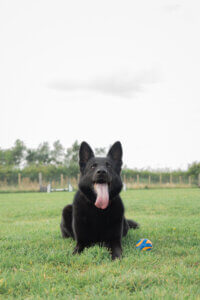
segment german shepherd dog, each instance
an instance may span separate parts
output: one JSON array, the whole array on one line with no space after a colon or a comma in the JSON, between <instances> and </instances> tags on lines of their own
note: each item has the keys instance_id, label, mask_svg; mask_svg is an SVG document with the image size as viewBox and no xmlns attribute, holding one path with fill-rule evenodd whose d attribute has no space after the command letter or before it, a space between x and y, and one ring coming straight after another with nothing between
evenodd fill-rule
<instances>
[{"instance_id":1,"label":"german shepherd dog","mask_svg":"<svg viewBox=\"0 0 200 300\"><path fill-rule=\"evenodd\" d=\"M97 243L106 247L110 250L113 260L121 257L122 251L121 240L123 235L125 236L130 228L136 229L140 226L135 221L127 220L124 216L124 207L119 194L122 188L122 181L120 175L122 163L122 147L120 142L114 143L105 158L95 157L91 148L86 142L82 142L79 152L79 162L81 177L80 175L79 189L74 198L73 204L65 206L62 212L62 217L60 226L61 228L62 237L65 238L71 237L76 240L76 245L72 254L81 253L85 247L88 247Z\"/></svg>"}]
</instances>

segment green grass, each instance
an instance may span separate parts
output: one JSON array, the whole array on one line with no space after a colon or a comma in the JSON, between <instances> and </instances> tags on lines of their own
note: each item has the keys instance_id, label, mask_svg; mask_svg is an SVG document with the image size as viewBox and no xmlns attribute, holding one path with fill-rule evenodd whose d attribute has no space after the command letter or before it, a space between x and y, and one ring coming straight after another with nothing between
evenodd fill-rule
<instances>
[{"instance_id":1,"label":"green grass","mask_svg":"<svg viewBox=\"0 0 200 300\"><path fill-rule=\"evenodd\" d=\"M73 193L52 193L0 194L0 299L99 299L200 299L200 189L163 189L159 190L133 190L122 193L126 210L126 216L134 219L142 225L138 231L129 231L128 236L123 239L123 259L112 262L107 249L96 246L87 249L80 255L72 256L72 252L75 242L71 239L62 240L59 227L61 211L64 206L72 201ZM153 249L149 252L141 252L134 247L139 238L149 238L153 243Z\"/></svg>"}]
</instances>

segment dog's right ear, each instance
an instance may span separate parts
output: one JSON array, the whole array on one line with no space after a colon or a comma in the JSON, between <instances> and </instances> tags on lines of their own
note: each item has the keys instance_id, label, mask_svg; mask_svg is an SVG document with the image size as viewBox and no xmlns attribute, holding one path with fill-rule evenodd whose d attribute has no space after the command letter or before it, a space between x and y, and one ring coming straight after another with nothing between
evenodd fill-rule
<instances>
[{"instance_id":1,"label":"dog's right ear","mask_svg":"<svg viewBox=\"0 0 200 300\"><path fill-rule=\"evenodd\" d=\"M93 157L94 157L94 154L91 148L86 142L82 142L80 146L79 155L79 164L81 173L83 173L83 172L88 161Z\"/></svg>"}]
</instances>

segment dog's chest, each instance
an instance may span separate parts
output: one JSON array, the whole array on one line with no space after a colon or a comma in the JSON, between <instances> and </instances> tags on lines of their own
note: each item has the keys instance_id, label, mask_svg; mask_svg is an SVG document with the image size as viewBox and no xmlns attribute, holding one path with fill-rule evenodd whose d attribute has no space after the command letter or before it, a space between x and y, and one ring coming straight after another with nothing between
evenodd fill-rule
<instances>
[{"instance_id":1,"label":"dog's chest","mask_svg":"<svg viewBox=\"0 0 200 300\"><path fill-rule=\"evenodd\" d=\"M88 211L85 214L80 216L80 213L78 218L81 218L81 222L83 226L83 227L87 228L88 231L102 232L104 232L106 228L110 227L113 221L113 219L112 214L107 212L101 211L96 211L96 209ZM80 219L79 220L80 222Z\"/></svg>"},{"instance_id":2,"label":"dog's chest","mask_svg":"<svg viewBox=\"0 0 200 300\"><path fill-rule=\"evenodd\" d=\"M76 236L79 237L84 240L88 240L88 242L100 242L110 240L113 235L114 235L116 231L120 226L122 219L122 213L120 212L116 215L113 210L109 211L100 211L95 208L90 210L88 210L84 214L81 210L75 217L75 226Z\"/></svg>"}]
</instances>

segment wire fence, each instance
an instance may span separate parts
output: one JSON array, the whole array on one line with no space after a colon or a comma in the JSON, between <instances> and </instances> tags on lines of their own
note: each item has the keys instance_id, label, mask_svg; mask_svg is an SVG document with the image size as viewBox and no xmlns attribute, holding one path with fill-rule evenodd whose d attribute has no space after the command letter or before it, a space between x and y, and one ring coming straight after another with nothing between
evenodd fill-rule
<instances>
[{"instance_id":1,"label":"wire fence","mask_svg":"<svg viewBox=\"0 0 200 300\"><path fill-rule=\"evenodd\" d=\"M138 174L134 177L132 177L128 179L124 176L123 181L125 184L126 188L141 188L166 187L172 188L179 187L200 187L200 174L197 176L186 176L188 175L180 176L175 176L171 174L162 176L164 175L160 174L156 175L154 174L152 177L151 175L143 177Z\"/></svg>"},{"instance_id":2,"label":"wire fence","mask_svg":"<svg viewBox=\"0 0 200 300\"><path fill-rule=\"evenodd\" d=\"M70 190L77 190L78 188L79 176L75 177L68 177L61 174L59 179L46 180L43 177L42 173L39 173L37 180L32 180L28 177L22 177L20 173L18 173L18 177L16 182L7 183L6 179L0 182L0 192L9 192L37 191L46 192L49 185L54 190L68 190L69 185L71 187ZM200 174L197 176L186 176L188 175L180 176L175 176L172 174L162 174L143 176L141 174L137 174L137 175L127 178L123 176L124 189L152 188L171 188L182 187L186 188L193 187L200 187Z\"/></svg>"}]
</instances>

